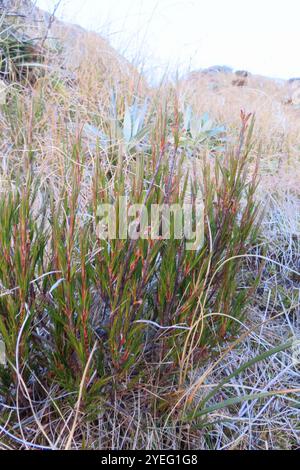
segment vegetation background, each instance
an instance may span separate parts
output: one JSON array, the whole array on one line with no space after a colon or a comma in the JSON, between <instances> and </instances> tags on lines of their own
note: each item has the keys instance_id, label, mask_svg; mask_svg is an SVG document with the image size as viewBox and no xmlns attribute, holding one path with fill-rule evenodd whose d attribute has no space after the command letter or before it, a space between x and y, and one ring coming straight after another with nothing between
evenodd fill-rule
<instances>
[{"instance_id":1,"label":"vegetation background","mask_svg":"<svg viewBox=\"0 0 300 470\"><path fill-rule=\"evenodd\" d=\"M1 53L0 124L1 139L0 244L0 332L6 360L0 367L0 443L2 449L105 449L264 449L295 448L299 447L299 125L298 81L280 81L231 71L221 67L195 72L172 81L165 79L159 86L151 87L142 75L100 36L73 25L67 25L35 7L31 1L15 1L1 4L0 49ZM184 250L184 240L98 240L95 229L98 203L115 203L125 193L130 202L145 204L192 201L200 189L205 211L204 246L192 253Z\"/></svg>"}]
</instances>

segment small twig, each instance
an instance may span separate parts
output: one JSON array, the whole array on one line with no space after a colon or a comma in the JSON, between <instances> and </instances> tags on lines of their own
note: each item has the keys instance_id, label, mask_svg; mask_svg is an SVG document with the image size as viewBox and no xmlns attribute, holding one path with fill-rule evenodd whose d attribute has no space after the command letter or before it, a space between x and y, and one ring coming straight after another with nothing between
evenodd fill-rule
<instances>
[{"instance_id":1,"label":"small twig","mask_svg":"<svg viewBox=\"0 0 300 470\"><path fill-rule=\"evenodd\" d=\"M54 7L54 8L49 18L47 28L44 36L41 42L41 47L43 47L48 37L49 32L55 20L55 15L60 5L62 0L58 0L58 1Z\"/></svg>"},{"instance_id":2,"label":"small twig","mask_svg":"<svg viewBox=\"0 0 300 470\"><path fill-rule=\"evenodd\" d=\"M81 401L86 378L91 361L96 349L97 345L97 343L95 343L92 350L90 354L83 373L79 389L79 392L78 399L75 406L75 415L70 434L69 435L68 440L65 447L65 451L70 449L73 438L75 431L78 419L78 415L80 410Z\"/></svg>"}]
</instances>

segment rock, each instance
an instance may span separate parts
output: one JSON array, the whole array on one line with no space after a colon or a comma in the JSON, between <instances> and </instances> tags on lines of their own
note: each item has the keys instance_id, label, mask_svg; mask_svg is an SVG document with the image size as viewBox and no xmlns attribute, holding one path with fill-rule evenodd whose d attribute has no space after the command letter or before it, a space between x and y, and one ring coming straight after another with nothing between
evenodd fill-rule
<instances>
[{"instance_id":1,"label":"rock","mask_svg":"<svg viewBox=\"0 0 300 470\"><path fill-rule=\"evenodd\" d=\"M237 70L236 72L235 70L235 75L239 77L247 78L250 75L248 71L244 70Z\"/></svg>"},{"instance_id":2,"label":"rock","mask_svg":"<svg viewBox=\"0 0 300 470\"><path fill-rule=\"evenodd\" d=\"M232 85L235 86L241 87L246 85L247 84L247 80L244 78L240 78L232 80Z\"/></svg>"},{"instance_id":3,"label":"rock","mask_svg":"<svg viewBox=\"0 0 300 470\"><path fill-rule=\"evenodd\" d=\"M285 105L292 105L293 103L292 97L288 96L286 97L282 100L282 104Z\"/></svg>"},{"instance_id":4,"label":"rock","mask_svg":"<svg viewBox=\"0 0 300 470\"><path fill-rule=\"evenodd\" d=\"M233 69L229 67L224 65L220 66L221 65L216 65L202 70L202 73L205 74L209 74L224 73L229 74L227 73L232 73Z\"/></svg>"}]
</instances>

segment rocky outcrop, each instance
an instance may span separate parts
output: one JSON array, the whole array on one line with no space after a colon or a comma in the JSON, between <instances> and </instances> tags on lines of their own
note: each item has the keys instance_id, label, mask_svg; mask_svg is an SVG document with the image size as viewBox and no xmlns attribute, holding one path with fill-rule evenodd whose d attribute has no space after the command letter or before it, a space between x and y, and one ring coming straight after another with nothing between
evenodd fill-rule
<instances>
[{"instance_id":1,"label":"rocky outcrop","mask_svg":"<svg viewBox=\"0 0 300 470\"><path fill-rule=\"evenodd\" d=\"M138 76L137 70L109 44L107 40L97 33L88 31L78 25L67 23L59 20L53 15L37 7L34 1L26 0L0 0L0 13L10 25L10 30L16 32L18 37L24 38L30 41L33 45L43 49L48 55L48 62L51 61L51 54L59 49L59 74L68 75L63 79L72 80L76 79L76 74L79 68L88 68L92 64L97 65L97 70L102 70L103 79L112 76L114 80L119 81L128 76ZM55 66L57 65L57 57L56 59Z\"/></svg>"},{"instance_id":2,"label":"rocky outcrop","mask_svg":"<svg viewBox=\"0 0 300 470\"><path fill-rule=\"evenodd\" d=\"M244 78L246 78L251 74L248 71L244 70L236 70L235 73L236 76Z\"/></svg>"},{"instance_id":3,"label":"rocky outcrop","mask_svg":"<svg viewBox=\"0 0 300 470\"><path fill-rule=\"evenodd\" d=\"M215 65L202 70L202 73L205 74L212 74L223 73L227 74L232 73L233 69L231 67L223 65Z\"/></svg>"},{"instance_id":4,"label":"rocky outcrop","mask_svg":"<svg viewBox=\"0 0 300 470\"><path fill-rule=\"evenodd\" d=\"M236 70L235 73L236 78L232 80L232 85L235 86L242 87L247 85L247 80L250 74L248 71L244 70Z\"/></svg>"},{"instance_id":5,"label":"rocky outcrop","mask_svg":"<svg viewBox=\"0 0 300 470\"><path fill-rule=\"evenodd\" d=\"M289 84L297 83L300 84L300 77L293 77L295 78L290 78L288 81Z\"/></svg>"}]
</instances>

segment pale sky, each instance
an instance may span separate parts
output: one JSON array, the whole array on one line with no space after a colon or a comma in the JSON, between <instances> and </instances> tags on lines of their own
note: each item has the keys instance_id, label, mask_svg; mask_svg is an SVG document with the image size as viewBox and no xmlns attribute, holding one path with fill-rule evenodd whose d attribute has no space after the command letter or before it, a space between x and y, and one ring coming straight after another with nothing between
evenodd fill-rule
<instances>
[{"instance_id":1,"label":"pale sky","mask_svg":"<svg viewBox=\"0 0 300 470\"><path fill-rule=\"evenodd\" d=\"M110 43L128 58L139 62L143 59L147 71L157 74L168 66L172 68L177 67L182 71L186 66L193 70L212 65L228 65L236 69L246 69L254 73L281 78L300 76L300 0L62 0L57 16L67 21L76 23L88 29L96 30L109 39ZM58 0L37 0L37 5L50 11Z\"/></svg>"}]
</instances>

